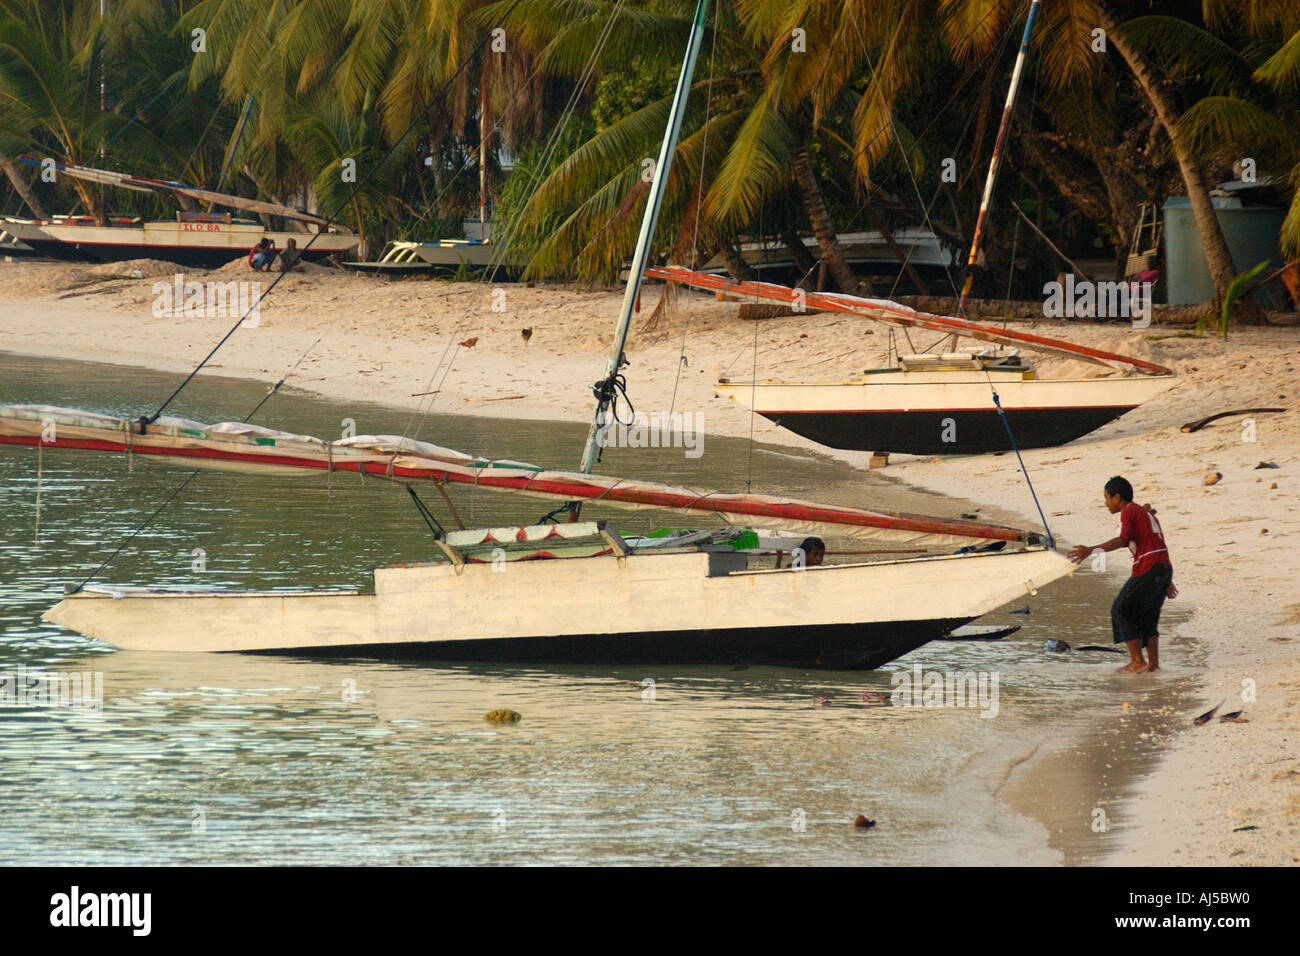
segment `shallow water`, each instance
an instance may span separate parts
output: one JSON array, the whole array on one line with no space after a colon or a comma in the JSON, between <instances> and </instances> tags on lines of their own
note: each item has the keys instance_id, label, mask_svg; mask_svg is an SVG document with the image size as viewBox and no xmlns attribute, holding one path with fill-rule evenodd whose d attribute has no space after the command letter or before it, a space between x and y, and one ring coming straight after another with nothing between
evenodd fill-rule
<instances>
[{"instance_id":1,"label":"shallow water","mask_svg":"<svg viewBox=\"0 0 1300 956\"><path fill-rule=\"evenodd\" d=\"M83 580L182 483L188 470L77 451L40 455L40 531L36 527L37 451L0 447L0 672L22 667L103 673L103 709L0 707L0 863L701 863L962 864L1079 861L1100 858L1123 832L1092 833L1087 814L1101 805L1122 821L1122 801L1157 752L1138 735L1165 730L1195 649L1172 641L1169 677L1126 682L1109 674L1120 658L1106 654L1044 654L1048 637L1080 644L1109 644L1108 605L1124 573L1078 574L1027 600L1028 616L998 612L985 620L1024 624L1022 632L1000 642L931 643L880 672L842 673L787 669L454 667L118 651L39 622L66 582ZM428 556L430 536L401 488L374 480L269 478L204 472L97 576L97 581L249 587L368 587L371 566ZM710 436L699 460L673 452L610 450L604 470L702 487L768 491L952 516L975 506L909 490L879 473L864 473L824 458ZM466 451L572 468L581 447L584 426L440 416L412 424L408 412L283 392L270 400L256 421L313 435L337 434L344 418L355 418L357 432L406 432ZM133 416L152 411L179 377L113 366L40 360L0 353L0 401L73 405ZM891 673L918 663L927 669L982 671L999 676L996 719L974 709L868 706L863 692L891 693ZM1017 815L993 797L1034 746L1077 740L1040 824ZM168 412L209 421L242 418L265 394L259 384L212 377L199 380ZM536 520L547 504L484 492L452 494L469 524ZM611 517L626 534L658 527L664 516L590 510L583 517ZM505 706L524 714L517 726L486 725L482 714ZM848 825L859 812L880 821L869 833ZM206 571L194 571L195 548L203 548Z\"/></svg>"}]
</instances>

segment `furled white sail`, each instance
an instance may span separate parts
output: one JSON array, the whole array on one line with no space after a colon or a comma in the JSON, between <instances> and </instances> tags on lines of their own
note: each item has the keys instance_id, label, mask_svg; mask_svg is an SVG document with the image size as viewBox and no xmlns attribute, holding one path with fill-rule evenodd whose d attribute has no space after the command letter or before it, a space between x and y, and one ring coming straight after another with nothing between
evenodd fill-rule
<instances>
[{"instance_id":1,"label":"furled white sail","mask_svg":"<svg viewBox=\"0 0 1300 956\"><path fill-rule=\"evenodd\" d=\"M165 416L141 430L139 422L76 409L42 405L0 406L0 443L145 455L200 466L279 474L357 472L403 482L418 481L475 486L560 501L588 500L628 509L663 509L688 515L713 514L733 525L756 524L793 533L830 533L902 546L951 547L986 541L1028 542L1035 536L1029 531L985 523L839 506L761 494L702 491L639 480L552 470L519 461L473 457L435 444L398 436L366 435L330 441L245 423L204 424Z\"/></svg>"}]
</instances>

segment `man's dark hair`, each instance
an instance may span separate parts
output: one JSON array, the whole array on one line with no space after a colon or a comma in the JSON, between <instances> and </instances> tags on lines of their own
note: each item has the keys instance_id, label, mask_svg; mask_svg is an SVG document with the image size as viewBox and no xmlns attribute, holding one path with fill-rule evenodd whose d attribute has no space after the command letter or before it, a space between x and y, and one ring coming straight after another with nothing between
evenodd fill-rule
<instances>
[{"instance_id":1,"label":"man's dark hair","mask_svg":"<svg viewBox=\"0 0 1300 956\"><path fill-rule=\"evenodd\" d=\"M1118 494L1124 502L1133 502L1133 489L1131 483L1121 476L1115 476L1110 478L1104 486L1104 490L1107 495L1113 495Z\"/></svg>"},{"instance_id":2,"label":"man's dark hair","mask_svg":"<svg viewBox=\"0 0 1300 956\"><path fill-rule=\"evenodd\" d=\"M799 546L805 553L814 550L820 550L824 552L826 548L824 541L819 537L806 537Z\"/></svg>"}]
</instances>

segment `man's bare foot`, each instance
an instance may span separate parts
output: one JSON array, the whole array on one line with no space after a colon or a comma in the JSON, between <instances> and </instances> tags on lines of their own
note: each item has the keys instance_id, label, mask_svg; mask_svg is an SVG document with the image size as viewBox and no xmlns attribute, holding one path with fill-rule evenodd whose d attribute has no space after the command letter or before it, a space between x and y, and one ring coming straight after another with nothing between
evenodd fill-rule
<instances>
[{"instance_id":1,"label":"man's bare foot","mask_svg":"<svg viewBox=\"0 0 1300 956\"><path fill-rule=\"evenodd\" d=\"M1144 672L1150 673L1155 672L1160 670L1159 665L1154 663L1149 663L1146 668Z\"/></svg>"},{"instance_id":2,"label":"man's bare foot","mask_svg":"<svg viewBox=\"0 0 1300 956\"><path fill-rule=\"evenodd\" d=\"M1142 662L1131 662L1128 664L1116 669L1116 673L1141 673L1147 671L1147 665Z\"/></svg>"}]
</instances>

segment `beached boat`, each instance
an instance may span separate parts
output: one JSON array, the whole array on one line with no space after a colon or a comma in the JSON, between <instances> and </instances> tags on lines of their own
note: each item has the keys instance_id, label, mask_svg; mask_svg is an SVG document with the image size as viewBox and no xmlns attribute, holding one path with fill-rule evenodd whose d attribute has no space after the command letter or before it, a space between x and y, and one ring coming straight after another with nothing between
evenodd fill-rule
<instances>
[{"instance_id":1,"label":"beached boat","mask_svg":"<svg viewBox=\"0 0 1300 956\"><path fill-rule=\"evenodd\" d=\"M32 248L19 240L5 229L0 226L0 256L29 256L37 254Z\"/></svg>"},{"instance_id":2,"label":"beached boat","mask_svg":"<svg viewBox=\"0 0 1300 956\"><path fill-rule=\"evenodd\" d=\"M381 276L387 278L398 278L431 274L434 270L434 266L416 255L416 250L422 243L407 241L393 241L387 244L379 259L370 261L346 261L339 264L346 270L358 273Z\"/></svg>"},{"instance_id":3,"label":"beached boat","mask_svg":"<svg viewBox=\"0 0 1300 956\"><path fill-rule=\"evenodd\" d=\"M496 268L504 275L518 275L526 268L527 262L502 250L499 244L472 239L446 239L435 242L419 243L414 251L417 257L441 271L454 271L463 267L479 270Z\"/></svg>"},{"instance_id":4,"label":"beached boat","mask_svg":"<svg viewBox=\"0 0 1300 956\"><path fill-rule=\"evenodd\" d=\"M926 290L916 287L909 270L898 276L901 262L924 281L940 285L954 266L953 256L943 246L933 231L923 227L908 227L886 234L880 230L855 231L836 234L846 263L852 268L856 275L895 280L898 294L919 294ZM737 250L754 277L782 282L787 275L798 282L801 272L790 249L784 241L747 240L737 244ZM721 255L717 255L701 266L700 271L716 274L727 274L728 261ZM816 236L802 236L798 238L811 258L819 261L821 254Z\"/></svg>"},{"instance_id":5,"label":"beached boat","mask_svg":"<svg viewBox=\"0 0 1300 956\"><path fill-rule=\"evenodd\" d=\"M1146 361L1051 338L924 313L894 302L833 293L811 293L769 283L736 281L676 267L648 269L647 276L724 294L859 316L902 327L939 331L953 339L967 337L1007 347L965 352L899 355L897 364L832 381L793 382L720 380L716 391L803 437L833 448L924 455L996 452L1020 448L1055 446L1069 442L1118 418L1176 383L1174 371ZM1018 350L1028 349L1108 367L1121 374L1093 378L1039 379L1035 365Z\"/></svg>"},{"instance_id":6,"label":"beached boat","mask_svg":"<svg viewBox=\"0 0 1300 956\"><path fill-rule=\"evenodd\" d=\"M358 244L358 237L348 231L329 227L324 219L292 208L172 182L85 167L50 162L57 175L64 175L135 191L153 191L255 213L301 221L306 231L268 230L260 221L234 218L231 214L178 210L175 220L145 221L139 218L111 217L102 225L92 216L57 216L47 219L0 218L0 228L41 255L68 261L108 262L152 258L200 268L217 268L245 255L265 237L282 250L292 238L309 262L350 250ZM20 161L40 166L40 161L24 155Z\"/></svg>"},{"instance_id":7,"label":"beached boat","mask_svg":"<svg viewBox=\"0 0 1300 956\"><path fill-rule=\"evenodd\" d=\"M340 263L344 268L356 272L393 278L425 274L453 275L468 268L476 272L491 271L496 278L506 279L519 276L528 264L519 258L507 256L502 262L500 247L487 242L465 239L448 239L435 242L391 241L378 260Z\"/></svg>"},{"instance_id":8,"label":"beached boat","mask_svg":"<svg viewBox=\"0 0 1300 956\"><path fill-rule=\"evenodd\" d=\"M723 663L835 668L873 668L1068 573L1072 567L1043 534L984 523L845 507L759 494L704 491L592 474L610 427L630 327L704 29L706 0L699 1L632 263L632 268L578 472L554 471L515 461L482 459L401 436L358 436L331 442L243 423L209 425L160 415L134 420L46 406L0 407L0 443L91 450L245 471L326 475L336 471L363 473L405 484L433 533L427 561L375 569L374 593L177 591L116 585L73 587L45 620L128 649L418 657L451 661L619 663ZM560 501L569 521L445 532L413 490L420 482L438 488L468 486ZM775 566L751 524L761 524L767 534L833 534L914 550L851 563ZM626 539L608 523L581 519L584 502L617 508L651 508L719 520L725 527Z\"/></svg>"},{"instance_id":9,"label":"beached boat","mask_svg":"<svg viewBox=\"0 0 1300 956\"><path fill-rule=\"evenodd\" d=\"M191 591L122 585L86 586L72 592L44 616L48 621L122 648L177 651L232 651L408 657L447 660L766 664L850 669L875 667L1068 573L1070 565L1041 534L992 524L835 506L765 495L707 492L580 472L558 472L515 461L481 459L399 436L357 436L332 442L243 423L210 425L162 416L151 424L52 406L0 406L0 444L91 450L250 473L305 475L355 472L412 485L468 486L563 502L590 501L621 509L648 509L721 519L727 527L657 537L622 538L609 523L588 521L453 531L433 538L428 561L375 569L375 593ZM786 536L819 533L872 542L884 549L870 562L775 568L771 543L745 528L754 522Z\"/></svg>"}]
</instances>

